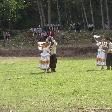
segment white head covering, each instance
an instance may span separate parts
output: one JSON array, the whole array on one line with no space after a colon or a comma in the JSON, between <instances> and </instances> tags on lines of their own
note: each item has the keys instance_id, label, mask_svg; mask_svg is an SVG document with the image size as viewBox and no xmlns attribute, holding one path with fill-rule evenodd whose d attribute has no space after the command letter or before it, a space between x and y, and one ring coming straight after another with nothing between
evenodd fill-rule
<instances>
[{"instance_id":1,"label":"white head covering","mask_svg":"<svg viewBox=\"0 0 112 112\"><path fill-rule=\"evenodd\" d=\"M102 37L98 35L95 35L92 37L97 38L95 39Z\"/></svg>"}]
</instances>

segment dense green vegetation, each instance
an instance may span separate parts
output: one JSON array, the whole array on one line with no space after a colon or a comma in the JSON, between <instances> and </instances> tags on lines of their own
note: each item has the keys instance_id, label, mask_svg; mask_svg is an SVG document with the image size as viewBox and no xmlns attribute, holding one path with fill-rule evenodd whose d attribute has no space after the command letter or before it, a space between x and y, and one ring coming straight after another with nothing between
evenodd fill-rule
<instances>
[{"instance_id":1,"label":"dense green vegetation","mask_svg":"<svg viewBox=\"0 0 112 112\"><path fill-rule=\"evenodd\" d=\"M77 108L78 109L89 108L89 109L96 108L103 109L108 108L112 108L112 82L111 84L112 76L112 71L100 70L100 67L96 67L94 58L92 59L85 58L81 59L69 59L63 58L65 59L59 58L58 61L57 68L57 72L55 73L45 73L42 71L37 67L38 63L38 58L0 58L0 111L3 112L36 112L57 112L55 111L62 112L70 112L68 111L74 112L74 111L78 112Z\"/></svg>"}]
</instances>

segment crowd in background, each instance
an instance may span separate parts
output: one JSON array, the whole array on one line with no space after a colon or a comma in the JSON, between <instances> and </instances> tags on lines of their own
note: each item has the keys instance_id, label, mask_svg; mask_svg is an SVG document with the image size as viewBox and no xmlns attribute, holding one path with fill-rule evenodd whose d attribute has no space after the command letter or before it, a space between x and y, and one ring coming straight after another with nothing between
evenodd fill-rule
<instances>
[{"instance_id":1,"label":"crowd in background","mask_svg":"<svg viewBox=\"0 0 112 112\"><path fill-rule=\"evenodd\" d=\"M82 26L83 26L82 23L78 22L74 22L76 23L71 23L69 29L69 31L81 32L81 29L83 29ZM94 25L92 24L88 24L87 29L89 31L93 31L94 29Z\"/></svg>"},{"instance_id":2,"label":"crowd in background","mask_svg":"<svg viewBox=\"0 0 112 112\"><path fill-rule=\"evenodd\" d=\"M58 25L49 25L51 26L47 25L42 28L40 25L36 28L35 26L35 28L31 28L30 30L33 34L34 37L36 34L36 39L37 37L38 41L45 41L47 37L51 36L54 37L55 33L58 32L59 32L60 28L60 26Z\"/></svg>"}]
</instances>

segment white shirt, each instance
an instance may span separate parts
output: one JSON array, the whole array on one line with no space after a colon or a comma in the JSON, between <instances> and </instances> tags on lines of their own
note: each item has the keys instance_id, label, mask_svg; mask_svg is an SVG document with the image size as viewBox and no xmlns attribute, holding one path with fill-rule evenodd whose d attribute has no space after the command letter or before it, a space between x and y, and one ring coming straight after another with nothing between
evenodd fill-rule
<instances>
[{"instance_id":1,"label":"white shirt","mask_svg":"<svg viewBox=\"0 0 112 112\"><path fill-rule=\"evenodd\" d=\"M56 51L57 43L54 39L53 41L54 45L53 43L51 50L51 55L54 54L56 54Z\"/></svg>"},{"instance_id":2,"label":"white shirt","mask_svg":"<svg viewBox=\"0 0 112 112\"><path fill-rule=\"evenodd\" d=\"M108 46L108 52L112 52L112 42L110 42Z\"/></svg>"},{"instance_id":3,"label":"white shirt","mask_svg":"<svg viewBox=\"0 0 112 112\"><path fill-rule=\"evenodd\" d=\"M107 47L107 42L98 42L98 40L96 45L100 48L98 48L98 51L106 51L102 48L106 47L105 48Z\"/></svg>"},{"instance_id":4,"label":"white shirt","mask_svg":"<svg viewBox=\"0 0 112 112\"><path fill-rule=\"evenodd\" d=\"M49 47L46 47L42 49L43 53L42 51L41 56L50 56L50 52Z\"/></svg>"}]
</instances>

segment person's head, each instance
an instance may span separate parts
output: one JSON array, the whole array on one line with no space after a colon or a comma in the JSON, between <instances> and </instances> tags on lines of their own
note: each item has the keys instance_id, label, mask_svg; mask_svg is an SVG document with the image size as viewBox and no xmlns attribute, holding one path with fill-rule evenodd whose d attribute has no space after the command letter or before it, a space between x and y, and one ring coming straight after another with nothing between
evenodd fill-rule
<instances>
[{"instance_id":1,"label":"person's head","mask_svg":"<svg viewBox=\"0 0 112 112\"><path fill-rule=\"evenodd\" d=\"M101 36L101 41L104 42L106 41L106 39L104 35Z\"/></svg>"},{"instance_id":2,"label":"person's head","mask_svg":"<svg viewBox=\"0 0 112 112\"><path fill-rule=\"evenodd\" d=\"M107 40L104 38L102 38L101 41L104 42Z\"/></svg>"},{"instance_id":3,"label":"person's head","mask_svg":"<svg viewBox=\"0 0 112 112\"><path fill-rule=\"evenodd\" d=\"M112 40L108 37L107 36L106 41L109 42L107 43L112 42Z\"/></svg>"},{"instance_id":4,"label":"person's head","mask_svg":"<svg viewBox=\"0 0 112 112\"><path fill-rule=\"evenodd\" d=\"M51 42L51 36L48 36L46 40L47 42Z\"/></svg>"}]
</instances>

